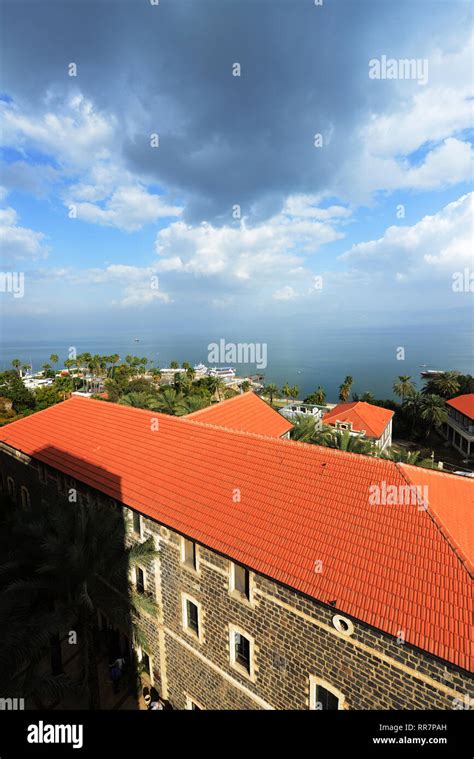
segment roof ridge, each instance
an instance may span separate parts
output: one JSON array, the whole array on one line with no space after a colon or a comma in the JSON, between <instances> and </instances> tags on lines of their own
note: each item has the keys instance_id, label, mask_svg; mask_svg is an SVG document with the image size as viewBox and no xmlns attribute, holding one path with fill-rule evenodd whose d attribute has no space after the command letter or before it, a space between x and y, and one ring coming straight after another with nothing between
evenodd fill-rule
<instances>
[{"instance_id":1,"label":"roof ridge","mask_svg":"<svg viewBox=\"0 0 474 759\"><path fill-rule=\"evenodd\" d=\"M474 578L474 567L468 556L465 553L438 516L435 511L430 509L429 499L427 507L423 510L427 512L434 524L448 544L450 549L456 556L471 578ZM412 487L417 487L417 483L411 479L408 472L406 473L401 467L410 466L399 462L394 462L402 477ZM436 470L428 470L430 474L437 474ZM416 492L416 498L419 498L417 490ZM440 474L449 474L447 473L437 472ZM419 505L424 504L420 500ZM416 470L418 467L411 467ZM450 475L454 477L455 475Z\"/></svg>"}]
</instances>

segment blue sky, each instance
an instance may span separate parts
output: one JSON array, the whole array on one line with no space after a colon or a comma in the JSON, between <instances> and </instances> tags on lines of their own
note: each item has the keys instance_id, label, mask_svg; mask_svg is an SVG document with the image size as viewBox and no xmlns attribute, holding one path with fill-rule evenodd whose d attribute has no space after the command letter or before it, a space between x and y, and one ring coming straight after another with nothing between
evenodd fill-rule
<instances>
[{"instance_id":1,"label":"blue sky","mask_svg":"<svg viewBox=\"0 0 474 759\"><path fill-rule=\"evenodd\" d=\"M0 228L2 272L24 272L25 296L0 293L5 334L21 337L42 331L60 337L80 321L91 334L166 323L170 330L186 323L208 325L253 321L304 320L316 311L329 323L407 323L435 311L444 319L467 319L472 312L472 291L453 292L453 274L472 268L472 11L469 2L360 2L333 0L317 7L309 0L192 3L178 0L154 6L146 2L9 2L0 2L2 22ZM426 62L428 77L425 83L397 68L394 78L370 79L369 61L382 58ZM314 135L322 134L322 146L315 147ZM150 144L157 133L160 147Z\"/></svg>"}]
</instances>

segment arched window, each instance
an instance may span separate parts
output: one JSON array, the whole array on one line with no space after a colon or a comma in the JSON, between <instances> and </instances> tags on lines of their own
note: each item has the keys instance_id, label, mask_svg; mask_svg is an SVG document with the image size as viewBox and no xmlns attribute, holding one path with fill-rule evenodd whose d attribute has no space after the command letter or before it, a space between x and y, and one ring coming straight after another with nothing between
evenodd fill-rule
<instances>
[{"instance_id":1,"label":"arched window","mask_svg":"<svg viewBox=\"0 0 474 759\"><path fill-rule=\"evenodd\" d=\"M12 477L10 476L8 477L7 478L7 492L12 501L15 501L16 497L16 492L15 483Z\"/></svg>"},{"instance_id":2,"label":"arched window","mask_svg":"<svg viewBox=\"0 0 474 759\"><path fill-rule=\"evenodd\" d=\"M30 502L30 496L28 488L25 486L21 486L20 492L21 500L21 504L23 508L30 508L31 503Z\"/></svg>"}]
</instances>

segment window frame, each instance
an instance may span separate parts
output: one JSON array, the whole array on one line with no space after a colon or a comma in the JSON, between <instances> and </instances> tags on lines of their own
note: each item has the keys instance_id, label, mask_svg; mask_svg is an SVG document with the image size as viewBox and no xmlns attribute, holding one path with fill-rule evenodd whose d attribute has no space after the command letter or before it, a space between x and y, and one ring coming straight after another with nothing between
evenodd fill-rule
<instances>
[{"instance_id":1,"label":"window frame","mask_svg":"<svg viewBox=\"0 0 474 759\"><path fill-rule=\"evenodd\" d=\"M192 707L193 703L197 708L197 710L199 710L204 711L205 709L195 698L190 696L187 694L185 694L186 703L185 710L194 710Z\"/></svg>"},{"instance_id":2,"label":"window frame","mask_svg":"<svg viewBox=\"0 0 474 759\"><path fill-rule=\"evenodd\" d=\"M199 544L195 541L191 539L181 535L180 557L180 561L181 565L190 571L197 575L200 575L200 565ZM194 563L189 562L186 558L186 543L192 543L194 547Z\"/></svg>"},{"instance_id":3,"label":"window frame","mask_svg":"<svg viewBox=\"0 0 474 759\"><path fill-rule=\"evenodd\" d=\"M181 600L182 628L184 632L200 643L204 643L203 616L201 603L194 597L186 593L181 593ZM198 628L197 632L193 627L189 625L188 608L188 603L193 604L197 610L197 622Z\"/></svg>"},{"instance_id":4,"label":"window frame","mask_svg":"<svg viewBox=\"0 0 474 759\"><path fill-rule=\"evenodd\" d=\"M316 705L317 701L316 696L317 687L323 688L338 699L338 710L345 710L345 695L337 688L331 684L319 677L312 674L309 679L310 694L309 705L309 710L317 710Z\"/></svg>"},{"instance_id":5,"label":"window frame","mask_svg":"<svg viewBox=\"0 0 474 759\"><path fill-rule=\"evenodd\" d=\"M256 680L255 655L255 640L250 634L239 627L229 623L229 636L230 658L230 664L232 668L240 674L253 682ZM247 668L237 660L235 648L235 637L237 634L245 638L249 643L249 668Z\"/></svg>"},{"instance_id":6,"label":"window frame","mask_svg":"<svg viewBox=\"0 0 474 759\"><path fill-rule=\"evenodd\" d=\"M135 537L142 539L143 537L143 521L141 513L134 510L132 510L132 532ZM138 521L139 531L135 530L135 518L138 517Z\"/></svg>"},{"instance_id":7,"label":"window frame","mask_svg":"<svg viewBox=\"0 0 474 759\"><path fill-rule=\"evenodd\" d=\"M146 572L144 568L139 565L135 565L135 588L137 592L141 595L147 595L147 581ZM143 577L143 590L139 590L139 583L138 579L139 575L139 572L141 572Z\"/></svg>"},{"instance_id":8,"label":"window frame","mask_svg":"<svg viewBox=\"0 0 474 759\"><path fill-rule=\"evenodd\" d=\"M254 607L254 595L253 591L254 579L254 573L242 564L229 560L229 595L244 604ZM236 586L236 568L243 569L247 574L248 595L243 594Z\"/></svg>"},{"instance_id":9,"label":"window frame","mask_svg":"<svg viewBox=\"0 0 474 759\"><path fill-rule=\"evenodd\" d=\"M13 476L9 475L6 478L6 488L7 494L10 499L13 503L16 503L16 484Z\"/></svg>"},{"instance_id":10,"label":"window frame","mask_svg":"<svg viewBox=\"0 0 474 759\"><path fill-rule=\"evenodd\" d=\"M30 493L28 487L24 485L20 485L20 501L22 508L26 509L30 509L31 507L31 502ZM26 504L24 497L26 493Z\"/></svg>"}]
</instances>

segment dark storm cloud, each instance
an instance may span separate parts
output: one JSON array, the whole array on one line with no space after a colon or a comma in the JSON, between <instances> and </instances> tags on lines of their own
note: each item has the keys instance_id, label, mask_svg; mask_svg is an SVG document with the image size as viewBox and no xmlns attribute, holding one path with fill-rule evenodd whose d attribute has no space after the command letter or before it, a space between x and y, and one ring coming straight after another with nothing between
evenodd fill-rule
<instances>
[{"instance_id":1,"label":"dark storm cloud","mask_svg":"<svg viewBox=\"0 0 474 759\"><path fill-rule=\"evenodd\" d=\"M318 192L329 187L343 161L358 149L354 133L369 111L391 95L389 87L368 86L368 59L381 53L421 56L424 50L409 45L415 16L423 11L424 2L364 2L329 0L320 8L310 0L189 2L182 0L163 0L155 7L146 0L94 2L41 2L3 2L2 19L7 32L3 36L3 91L39 107L47 89L63 92L73 83L100 108L116 114L123 124L123 145L110 145L111 150L122 150L130 169L180 196L185 202L185 218L190 221L230 222L232 205L237 203L257 220L275 212L290 192ZM312 145L316 131L331 139L321 150ZM77 62L79 77L71 81L67 76L67 63ZM444 9L430 7L430 17L423 20L426 29ZM150 148L150 134L159 133L160 148ZM231 76L234 61L242 64L241 78Z\"/></svg>"}]
</instances>

